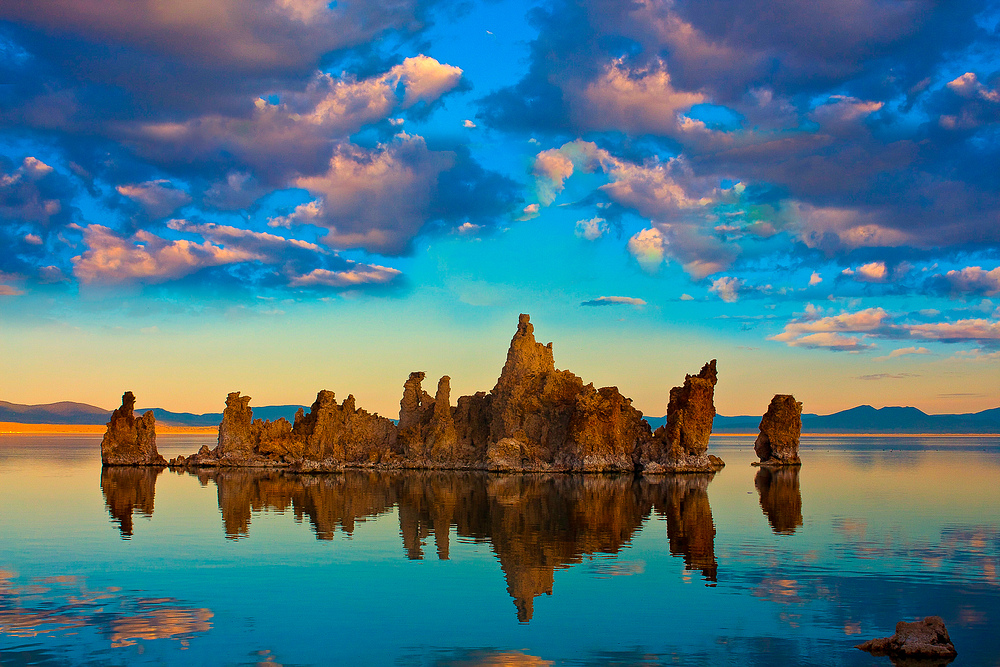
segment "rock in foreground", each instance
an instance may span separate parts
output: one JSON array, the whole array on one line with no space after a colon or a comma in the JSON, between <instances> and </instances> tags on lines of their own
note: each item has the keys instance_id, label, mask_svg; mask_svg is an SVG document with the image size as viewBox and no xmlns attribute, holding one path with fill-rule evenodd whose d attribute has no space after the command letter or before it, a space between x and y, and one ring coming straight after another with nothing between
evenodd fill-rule
<instances>
[{"instance_id":1,"label":"rock in foreground","mask_svg":"<svg viewBox=\"0 0 1000 667\"><path fill-rule=\"evenodd\" d=\"M921 621L909 622L901 621L897 623L895 634L891 637L872 639L855 647L879 656L889 656L894 658L939 659L943 662L934 664L946 664L958 654L951 641L942 619L937 616L928 616Z\"/></svg>"},{"instance_id":2,"label":"rock in foreground","mask_svg":"<svg viewBox=\"0 0 1000 667\"><path fill-rule=\"evenodd\" d=\"M777 394L772 398L767 411L763 416L759 426L760 432L754 443L754 450L761 461L755 465L775 466L802 465L798 454L801 432L801 421L802 403L795 401L794 396Z\"/></svg>"},{"instance_id":3,"label":"rock in foreground","mask_svg":"<svg viewBox=\"0 0 1000 667\"><path fill-rule=\"evenodd\" d=\"M135 398L132 392L128 391L123 394L121 406L113 412L101 444L102 464L108 466L165 466L167 461L156 450L155 418L151 410L138 418L133 415Z\"/></svg>"}]
</instances>

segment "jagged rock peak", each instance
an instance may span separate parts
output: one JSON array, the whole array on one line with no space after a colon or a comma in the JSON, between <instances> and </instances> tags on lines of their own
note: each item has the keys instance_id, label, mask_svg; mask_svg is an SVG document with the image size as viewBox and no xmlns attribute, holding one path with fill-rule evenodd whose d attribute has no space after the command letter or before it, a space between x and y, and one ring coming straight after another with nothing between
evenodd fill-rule
<instances>
[{"instance_id":1,"label":"jagged rock peak","mask_svg":"<svg viewBox=\"0 0 1000 667\"><path fill-rule=\"evenodd\" d=\"M536 342L533 333L534 329L528 314L520 314L517 330L511 341L506 360L498 385L505 380L513 381L527 375L541 375L555 371L552 343L546 345Z\"/></svg>"},{"instance_id":2,"label":"jagged rock peak","mask_svg":"<svg viewBox=\"0 0 1000 667\"><path fill-rule=\"evenodd\" d=\"M427 375L423 372L411 372L408 378L404 384L403 393L400 403L400 409L398 426L400 430L407 429L421 422L425 412L433 400L422 388L421 384Z\"/></svg>"},{"instance_id":3,"label":"jagged rock peak","mask_svg":"<svg viewBox=\"0 0 1000 667\"><path fill-rule=\"evenodd\" d=\"M253 415L248 403L252 400L250 396L241 396L239 392L230 392L227 397L223 418L219 428L218 439L218 445L215 451L218 455L247 454L251 453L255 445L252 429Z\"/></svg>"},{"instance_id":4,"label":"jagged rock peak","mask_svg":"<svg viewBox=\"0 0 1000 667\"><path fill-rule=\"evenodd\" d=\"M134 466L165 465L167 461L156 451L155 418L152 411L148 411L137 420L134 416L135 395L129 391L123 394L121 406L113 412L101 444L102 460L103 465L129 465Z\"/></svg>"},{"instance_id":5,"label":"jagged rock peak","mask_svg":"<svg viewBox=\"0 0 1000 667\"><path fill-rule=\"evenodd\" d=\"M754 443L754 449L760 460L759 465L797 465L801 463L798 454L801 432L801 421L802 403L796 401L792 395L775 394L763 416L759 426L760 432Z\"/></svg>"}]
</instances>

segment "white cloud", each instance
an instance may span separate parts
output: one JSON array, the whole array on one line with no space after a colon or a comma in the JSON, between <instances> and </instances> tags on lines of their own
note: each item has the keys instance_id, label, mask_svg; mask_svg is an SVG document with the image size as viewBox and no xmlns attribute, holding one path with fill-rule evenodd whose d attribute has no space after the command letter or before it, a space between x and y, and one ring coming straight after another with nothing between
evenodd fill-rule
<instances>
[{"instance_id":1,"label":"white cloud","mask_svg":"<svg viewBox=\"0 0 1000 667\"><path fill-rule=\"evenodd\" d=\"M591 241L599 239L607 233L608 229L608 224L603 218L597 217L576 222L575 236Z\"/></svg>"},{"instance_id":2,"label":"white cloud","mask_svg":"<svg viewBox=\"0 0 1000 667\"><path fill-rule=\"evenodd\" d=\"M627 246L628 250L635 258L641 267L648 272L655 271L663 262L667 244L666 240L657 228L648 228L640 231L630 239Z\"/></svg>"},{"instance_id":3,"label":"white cloud","mask_svg":"<svg viewBox=\"0 0 1000 667\"><path fill-rule=\"evenodd\" d=\"M813 286L821 283L823 280L821 276L818 272L813 272L810 277L808 284L811 286Z\"/></svg>"},{"instance_id":4,"label":"white cloud","mask_svg":"<svg viewBox=\"0 0 1000 667\"><path fill-rule=\"evenodd\" d=\"M142 205L151 218L160 218L168 216L179 208L191 202L192 199L188 193L174 186L169 180L162 179L140 183L120 185L116 187L117 192Z\"/></svg>"},{"instance_id":5,"label":"white cloud","mask_svg":"<svg viewBox=\"0 0 1000 667\"><path fill-rule=\"evenodd\" d=\"M987 271L978 266L969 266L958 271L952 270L947 272L943 277L947 282L952 292L958 294L969 293L990 296L1000 294L1000 267Z\"/></svg>"},{"instance_id":6,"label":"white cloud","mask_svg":"<svg viewBox=\"0 0 1000 667\"><path fill-rule=\"evenodd\" d=\"M732 303L738 300L740 291L744 284L742 280L732 277L723 276L713 281L708 291L715 293L725 302Z\"/></svg>"}]
</instances>

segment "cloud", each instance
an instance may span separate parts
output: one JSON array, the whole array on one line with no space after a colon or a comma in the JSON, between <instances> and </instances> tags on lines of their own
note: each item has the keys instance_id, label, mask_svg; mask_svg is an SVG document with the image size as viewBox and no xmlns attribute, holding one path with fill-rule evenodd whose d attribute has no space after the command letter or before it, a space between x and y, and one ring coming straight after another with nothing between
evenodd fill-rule
<instances>
[{"instance_id":1,"label":"cloud","mask_svg":"<svg viewBox=\"0 0 1000 667\"><path fill-rule=\"evenodd\" d=\"M905 348L899 348L891 351L887 356L881 357L874 359L879 361L911 355L926 355L931 353L926 347L907 347Z\"/></svg>"},{"instance_id":2,"label":"cloud","mask_svg":"<svg viewBox=\"0 0 1000 667\"><path fill-rule=\"evenodd\" d=\"M606 234L608 230L608 224L603 218L595 217L594 218L577 221L575 228L575 233L577 237L590 241L597 240Z\"/></svg>"},{"instance_id":3,"label":"cloud","mask_svg":"<svg viewBox=\"0 0 1000 667\"><path fill-rule=\"evenodd\" d=\"M934 277L938 280L943 280L952 295L975 295L992 296L1000 294L1000 267L987 271L978 266L972 266L957 270L951 270L942 276L940 274Z\"/></svg>"},{"instance_id":4,"label":"cloud","mask_svg":"<svg viewBox=\"0 0 1000 667\"><path fill-rule=\"evenodd\" d=\"M728 303L732 303L738 301L740 291L744 286L743 281L737 278L723 276L713 281L708 291L715 293L719 298Z\"/></svg>"},{"instance_id":5,"label":"cloud","mask_svg":"<svg viewBox=\"0 0 1000 667\"><path fill-rule=\"evenodd\" d=\"M23 290L21 290L13 286L0 284L0 296L16 296L24 294Z\"/></svg>"},{"instance_id":6,"label":"cloud","mask_svg":"<svg viewBox=\"0 0 1000 667\"><path fill-rule=\"evenodd\" d=\"M369 284L383 285L391 282L401 275L400 271L393 268L376 265L368 265L349 261L350 268L346 270L334 271L323 269L315 269L307 274L293 278L289 284L294 287L319 286L345 288Z\"/></svg>"},{"instance_id":7,"label":"cloud","mask_svg":"<svg viewBox=\"0 0 1000 667\"><path fill-rule=\"evenodd\" d=\"M813 286L821 283L823 280L821 276L818 272L813 272L810 277L809 282L808 281L809 286Z\"/></svg>"},{"instance_id":8,"label":"cloud","mask_svg":"<svg viewBox=\"0 0 1000 667\"><path fill-rule=\"evenodd\" d=\"M841 273L846 276L853 276L855 280L862 282L877 283L883 283L887 281L888 273L885 262L871 262L860 266L856 269L846 268Z\"/></svg>"},{"instance_id":9,"label":"cloud","mask_svg":"<svg viewBox=\"0 0 1000 667\"><path fill-rule=\"evenodd\" d=\"M667 242L658 229L654 228L648 228L642 230L629 239L627 246L628 251L637 261L642 269L648 272L653 272L663 263Z\"/></svg>"},{"instance_id":10,"label":"cloud","mask_svg":"<svg viewBox=\"0 0 1000 667\"><path fill-rule=\"evenodd\" d=\"M171 214L176 210L192 201L191 196L186 192L177 188L167 178L135 184L118 185L116 189L118 193L139 203L150 217L156 219L165 217Z\"/></svg>"},{"instance_id":11,"label":"cloud","mask_svg":"<svg viewBox=\"0 0 1000 667\"><path fill-rule=\"evenodd\" d=\"M477 127L475 123L471 120L467 119L464 119L462 125L463 127L469 129L473 129Z\"/></svg>"},{"instance_id":12,"label":"cloud","mask_svg":"<svg viewBox=\"0 0 1000 667\"><path fill-rule=\"evenodd\" d=\"M84 229L84 242L88 249L81 255L72 258L74 276L83 283L116 284L138 282L155 284L177 279L191 274L203 268L261 259L259 255L241 251L227 249L206 241L200 244L185 240L170 241L141 230L129 239L117 235L109 228L94 223Z\"/></svg>"},{"instance_id":13,"label":"cloud","mask_svg":"<svg viewBox=\"0 0 1000 667\"><path fill-rule=\"evenodd\" d=\"M969 318L956 321L909 325L907 329L911 336L917 338L947 342L959 342L971 340L994 344L1000 340L1000 321L993 321L980 318L973 319Z\"/></svg>"},{"instance_id":14,"label":"cloud","mask_svg":"<svg viewBox=\"0 0 1000 667\"><path fill-rule=\"evenodd\" d=\"M887 374L889 373L880 373L876 374L871 374L858 376L854 378L860 380L873 381L891 379L904 379L916 377L921 377L917 374L909 373Z\"/></svg>"},{"instance_id":15,"label":"cloud","mask_svg":"<svg viewBox=\"0 0 1000 667\"><path fill-rule=\"evenodd\" d=\"M690 301L695 300L693 299L695 298L688 294L684 293L678 298L683 301Z\"/></svg>"},{"instance_id":16,"label":"cloud","mask_svg":"<svg viewBox=\"0 0 1000 667\"><path fill-rule=\"evenodd\" d=\"M792 347L819 347L837 350L858 350L875 346L863 343L861 338L854 336L845 336L846 333L860 333L871 335L892 331L892 321L888 313L882 308L870 308L855 312L844 312L822 318L814 308L808 309L805 317L789 322L782 333L769 337L769 340L783 342Z\"/></svg>"},{"instance_id":17,"label":"cloud","mask_svg":"<svg viewBox=\"0 0 1000 667\"><path fill-rule=\"evenodd\" d=\"M639 298L618 296L602 296L594 299L582 302L580 306L598 306L621 305L645 306L647 302Z\"/></svg>"}]
</instances>

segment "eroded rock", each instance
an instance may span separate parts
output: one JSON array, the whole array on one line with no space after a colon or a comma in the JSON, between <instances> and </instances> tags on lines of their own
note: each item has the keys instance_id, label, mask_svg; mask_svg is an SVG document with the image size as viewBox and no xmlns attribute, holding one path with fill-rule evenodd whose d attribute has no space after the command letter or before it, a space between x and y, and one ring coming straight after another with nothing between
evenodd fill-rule
<instances>
[{"instance_id":1,"label":"eroded rock","mask_svg":"<svg viewBox=\"0 0 1000 667\"><path fill-rule=\"evenodd\" d=\"M763 416L759 426L760 432L754 443L754 450L760 459L759 463L755 462L754 465L776 466L801 465L798 451L801 433L801 421L802 403L795 401L794 396L777 394L772 399L766 412Z\"/></svg>"},{"instance_id":2,"label":"eroded rock","mask_svg":"<svg viewBox=\"0 0 1000 667\"><path fill-rule=\"evenodd\" d=\"M128 391L123 394L121 406L113 412L101 444L102 464L108 466L166 466L166 461L156 450L155 418L151 410L138 418L133 415L135 398L132 392Z\"/></svg>"},{"instance_id":3,"label":"eroded rock","mask_svg":"<svg viewBox=\"0 0 1000 667\"><path fill-rule=\"evenodd\" d=\"M718 380L716 360L712 360L703 366L698 375L686 375L684 384L670 390L666 424L658 428L640 450L640 460L646 473L679 472L705 472L716 471L725 465L719 457L707 454L715 414L714 399L714 388Z\"/></svg>"},{"instance_id":4,"label":"eroded rock","mask_svg":"<svg viewBox=\"0 0 1000 667\"><path fill-rule=\"evenodd\" d=\"M896 624L896 633L891 637L872 639L855 647L879 656L889 656L894 658L925 659L939 659L943 661L935 664L946 664L958 654L941 618L937 616L929 616L920 621L910 622L901 621Z\"/></svg>"}]
</instances>

